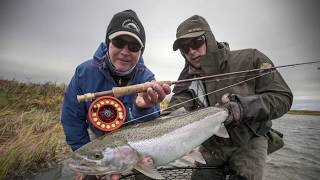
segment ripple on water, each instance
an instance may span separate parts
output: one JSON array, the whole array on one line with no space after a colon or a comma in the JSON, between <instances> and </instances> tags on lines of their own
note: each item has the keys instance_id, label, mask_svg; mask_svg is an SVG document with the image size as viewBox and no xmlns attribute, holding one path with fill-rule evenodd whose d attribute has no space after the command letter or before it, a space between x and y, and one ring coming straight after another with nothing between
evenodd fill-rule
<instances>
[{"instance_id":1,"label":"ripple on water","mask_svg":"<svg viewBox=\"0 0 320 180\"><path fill-rule=\"evenodd\" d=\"M280 131L284 134L285 147L274 153L270 155L270 161L268 161L265 175L265 179L289 180L318 180L320 176L320 116L290 115L286 115L278 119L273 121L273 128L274 128Z\"/></svg>"}]
</instances>

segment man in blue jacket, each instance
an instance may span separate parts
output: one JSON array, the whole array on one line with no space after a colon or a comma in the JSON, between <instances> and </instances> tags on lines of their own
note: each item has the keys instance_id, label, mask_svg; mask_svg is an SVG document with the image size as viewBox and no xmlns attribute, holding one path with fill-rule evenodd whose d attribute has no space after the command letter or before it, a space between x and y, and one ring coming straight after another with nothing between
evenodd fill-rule
<instances>
[{"instance_id":1,"label":"man in blue jacket","mask_svg":"<svg viewBox=\"0 0 320 180\"><path fill-rule=\"evenodd\" d=\"M61 120L66 137L66 141L71 147L73 152L90 141L88 131L88 127L97 137L103 135L103 132L95 128L88 119L87 113L91 102L82 103L78 103L76 96L92 92L96 92L110 90L114 87L118 87L138 84L155 80L154 74L144 65L142 55L145 48L145 33L142 25L135 12L131 10L125 10L114 15L108 26L106 36L106 41L100 44L93 57L93 58L83 63L78 66L65 93L62 112ZM129 121L136 118L152 113L152 114L132 123L137 123L154 119L160 116L159 108L159 104L171 90L169 84L160 85L154 82L152 87L148 88L147 92L129 95L119 98L126 108L127 115L125 121Z\"/></svg>"}]
</instances>

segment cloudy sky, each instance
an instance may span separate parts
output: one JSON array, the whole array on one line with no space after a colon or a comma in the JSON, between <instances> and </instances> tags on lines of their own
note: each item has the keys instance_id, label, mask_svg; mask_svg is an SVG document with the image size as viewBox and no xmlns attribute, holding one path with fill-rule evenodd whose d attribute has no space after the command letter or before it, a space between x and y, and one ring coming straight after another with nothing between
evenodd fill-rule
<instances>
[{"instance_id":1,"label":"cloudy sky","mask_svg":"<svg viewBox=\"0 0 320 180\"><path fill-rule=\"evenodd\" d=\"M145 63L156 75L157 80L176 80L184 62L179 52L172 51L172 44L174 40L177 26L185 19L195 14L201 15L207 19L218 41L228 41L231 49L256 48L265 53L277 66L281 65L311 61L320 60L320 8L318 0L244 0L235 1L227 0L223 1L211 0L157 0L74 0L0 0L0 78L15 79L22 81L43 82L51 81L59 83L68 83L77 65L90 58L100 43L104 40L106 28L113 14L126 9L132 9L136 11L145 27L147 39L146 50L144 55ZM320 99L320 70L316 70L320 64L314 64L292 68L287 68L280 71L294 92L296 99Z\"/></svg>"}]
</instances>

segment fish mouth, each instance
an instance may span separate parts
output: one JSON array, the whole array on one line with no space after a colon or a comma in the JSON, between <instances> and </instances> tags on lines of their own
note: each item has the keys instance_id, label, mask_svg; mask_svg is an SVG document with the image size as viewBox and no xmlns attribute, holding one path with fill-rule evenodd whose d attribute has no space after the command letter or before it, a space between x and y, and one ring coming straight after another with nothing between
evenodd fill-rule
<instances>
[{"instance_id":1,"label":"fish mouth","mask_svg":"<svg viewBox=\"0 0 320 180\"><path fill-rule=\"evenodd\" d=\"M97 164L93 162L89 162L85 161L79 157L74 159L72 158L65 161L66 165L68 165L73 171L80 172L91 175L99 175L106 174L105 172L105 168L97 166Z\"/></svg>"},{"instance_id":2,"label":"fish mouth","mask_svg":"<svg viewBox=\"0 0 320 180\"><path fill-rule=\"evenodd\" d=\"M84 174L91 175L103 175L107 174L112 173L108 168L94 165L96 166L90 164L90 165L82 163L73 162L69 162L68 164L71 169L77 172L86 173Z\"/></svg>"},{"instance_id":3,"label":"fish mouth","mask_svg":"<svg viewBox=\"0 0 320 180\"><path fill-rule=\"evenodd\" d=\"M98 175L107 174L104 172L102 172L95 170L95 168L84 165L73 164L69 164L69 167L75 171L78 172L84 173L88 175Z\"/></svg>"}]
</instances>

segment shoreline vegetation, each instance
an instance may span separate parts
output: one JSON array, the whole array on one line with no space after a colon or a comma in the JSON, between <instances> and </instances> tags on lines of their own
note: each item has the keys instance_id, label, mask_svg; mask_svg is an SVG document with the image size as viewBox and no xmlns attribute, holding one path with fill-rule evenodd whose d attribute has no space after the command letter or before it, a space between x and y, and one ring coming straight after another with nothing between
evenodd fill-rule
<instances>
[{"instance_id":1,"label":"shoreline vegetation","mask_svg":"<svg viewBox=\"0 0 320 180\"><path fill-rule=\"evenodd\" d=\"M62 159L70 153L69 147L66 146L62 128L60 121L60 112L65 86L63 85L59 86L54 83L37 84L33 83L21 83L16 81L0 80L0 179L15 179L15 177L20 177L33 172L40 168L48 167L55 163L59 163Z\"/></svg>"},{"instance_id":2,"label":"shoreline vegetation","mask_svg":"<svg viewBox=\"0 0 320 180\"><path fill-rule=\"evenodd\" d=\"M309 115L316 116L320 116L320 111L315 111L301 110L291 110L287 113L293 115Z\"/></svg>"},{"instance_id":3,"label":"shoreline vegetation","mask_svg":"<svg viewBox=\"0 0 320 180\"><path fill-rule=\"evenodd\" d=\"M65 138L60 121L61 106L62 104L64 91L67 86L49 82L44 84L34 83L23 83L13 80L0 80L0 179L14 179L14 177L22 177L31 174L41 168L48 168L62 162L65 158L70 157L71 151L65 142ZM300 115L311 115L320 116L320 111L306 111L292 110L287 114ZM167 107L168 99L161 104L161 108Z\"/></svg>"}]
</instances>

